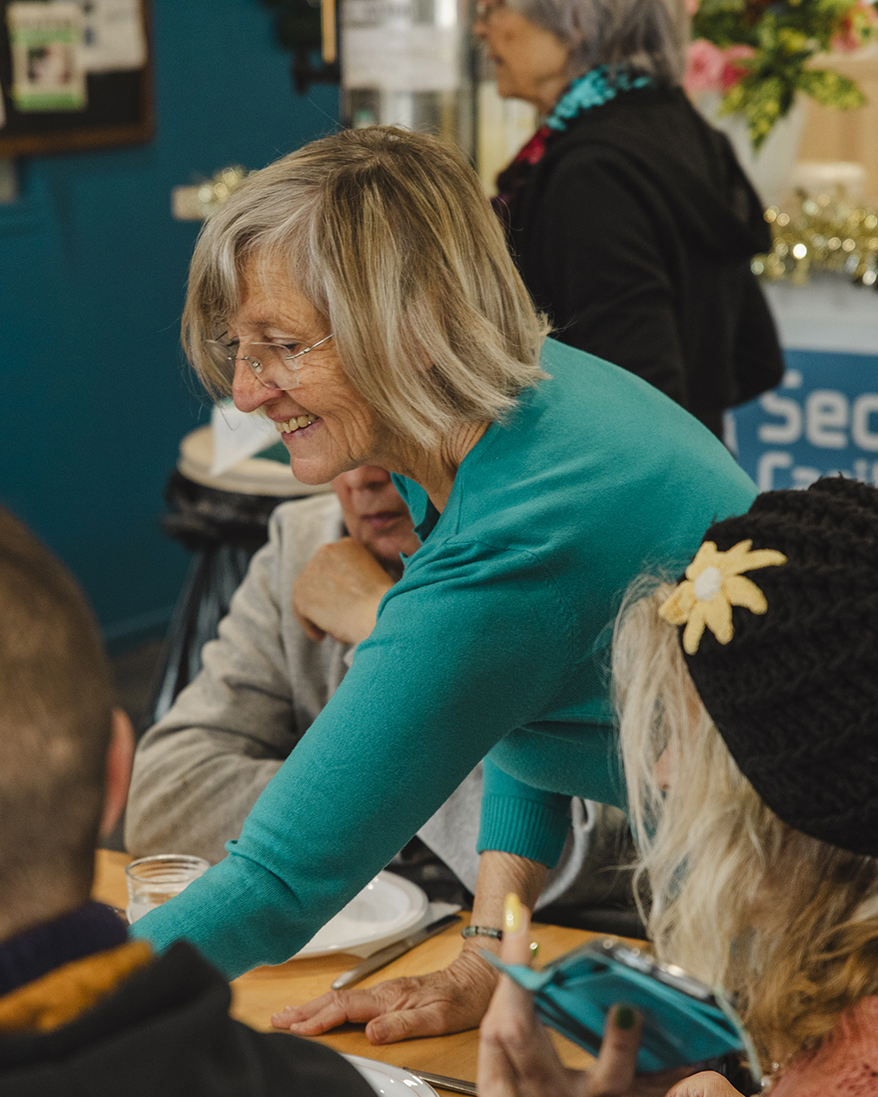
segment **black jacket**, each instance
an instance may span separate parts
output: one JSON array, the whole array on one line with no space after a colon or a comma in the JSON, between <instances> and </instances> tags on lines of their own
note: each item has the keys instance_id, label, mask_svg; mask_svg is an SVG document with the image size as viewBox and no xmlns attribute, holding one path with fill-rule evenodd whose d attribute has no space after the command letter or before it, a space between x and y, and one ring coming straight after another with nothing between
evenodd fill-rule
<instances>
[{"instance_id":1,"label":"black jacket","mask_svg":"<svg viewBox=\"0 0 878 1097\"><path fill-rule=\"evenodd\" d=\"M559 339L631 370L666 393L718 432L722 411L778 384L784 368L775 329L760 287L750 270L749 257L772 246L758 197L742 171L727 139L703 120L680 89L661 88L626 93L577 117L565 132L551 135L544 155L513 200L510 212L510 243L523 278L538 306L548 312Z\"/></svg>"},{"instance_id":2,"label":"black jacket","mask_svg":"<svg viewBox=\"0 0 878 1097\"><path fill-rule=\"evenodd\" d=\"M116 991L73 1022L49 1033L0 1033L0 1097L324 1097L375 1097L372 1089L352 1066L328 1047L281 1033L258 1033L229 1017L230 990L224 979L186 943L177 943L159 958L130 977Z\"/></svg>"}]
</instances>

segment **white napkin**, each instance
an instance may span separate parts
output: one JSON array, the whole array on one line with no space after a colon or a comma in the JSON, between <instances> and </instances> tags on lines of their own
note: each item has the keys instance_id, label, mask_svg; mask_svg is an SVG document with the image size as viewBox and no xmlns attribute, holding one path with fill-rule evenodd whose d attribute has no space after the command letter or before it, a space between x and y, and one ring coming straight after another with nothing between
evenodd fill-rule
<instances>
[{"instance_id":1,"label":"white napkin","mask_svg":"<svg viewBox=\"0 0 878 1097\"><path fill-rule=\"evenodd\" d=\"M238 410L231 400L225 400L214 406L211 417L211 426L213 441L213 456L210 472L211 476L219 476L238 463L259 453L279 438L274 424L263 415L256 413L245 413Z\"/></svg>"}]
</instances>

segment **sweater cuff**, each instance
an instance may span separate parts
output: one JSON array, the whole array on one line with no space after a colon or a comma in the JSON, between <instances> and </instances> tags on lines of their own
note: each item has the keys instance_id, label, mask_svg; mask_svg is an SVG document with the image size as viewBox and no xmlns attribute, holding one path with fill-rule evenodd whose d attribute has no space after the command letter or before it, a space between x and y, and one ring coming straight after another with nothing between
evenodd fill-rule
<instances>
[{"instance_id":1,"label":"sweater cuff","mask_svg":"<svg viewBox=\"0 0 878 1097\"><path fill-rule=\"evenodd\" d=\"M481 825L477 849L479 853L489 850L511 853L553 868L557 864L564 846L570 824L568 810L569 798L565 798L563 809L544 802L505 796L494 796L483 799Z\"/></svg>"}]
</instances>

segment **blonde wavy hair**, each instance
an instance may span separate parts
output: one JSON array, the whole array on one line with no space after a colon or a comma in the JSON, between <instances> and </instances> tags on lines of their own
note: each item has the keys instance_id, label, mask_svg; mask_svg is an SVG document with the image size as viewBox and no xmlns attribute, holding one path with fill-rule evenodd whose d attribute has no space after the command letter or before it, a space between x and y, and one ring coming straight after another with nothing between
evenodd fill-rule
<instances>
[{"instance_id":1,"label":"blonde wavy hair","mask_svg":"<svg viewBox=\"0 0 878 1097\"><path fill-rule=\"evenodd\" d=\"M631 822L640 853L634 881L643 908L645 891L652 897L646 924L659 958L681 965L709 985L720 986L732 996L755 1043L765 1074L779 1071L792 1055L817 1047L834 1028L843 1010L878 990L878 860L848 852L789 828L767 807L738 768L700 700L684 661L676 630L659 618L657 611L674 587L642 579L627 595L614 634L613 670ZM655 766L664 751L668 751L673 778L666 790L660 788Z\"/></svg>"},{"instance_id":2,"label":"blonde wavy hair","mask_svg":"<svg viewBox=\"0 0 878 1097\"><path fill-rule=\"evenodd\" d=\"M314 142L251 175L203 226L192 261L181 335L189 360L209 391L227 396L232 378L218 368L202 344L224 333L243 302L245 270L281 269L314 308L334 342L346 378L397 437L431 449L464 424L497 420L512 408L519 393L543 378L538 359L548 326L538 315L509 255L502 229L481 189L477 176L458 151L431 136L394 127L347 130Z\"/></svg>"}]
</instances>

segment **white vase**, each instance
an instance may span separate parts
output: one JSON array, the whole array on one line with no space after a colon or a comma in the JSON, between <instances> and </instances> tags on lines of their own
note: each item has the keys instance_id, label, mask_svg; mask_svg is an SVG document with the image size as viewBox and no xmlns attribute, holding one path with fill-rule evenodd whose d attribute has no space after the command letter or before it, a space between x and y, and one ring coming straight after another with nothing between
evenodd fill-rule
<instances>
[{"instance_id":1,"label":"white vase","mask_svg":"<svg viewBox=\"0 0 878 1097\"><path fill-rule=\"evenodd\" d=\"M721 98L718 93L710 93L699 97L696 106L711 123L729 137L741 164L765 206L777 205L787 192L796 162L807 113L803 96L797 96L789 112L777 121L758 151L753 150L745 116L741 114L722 115L718 114Z\"/></svg>"}]
</instances>

